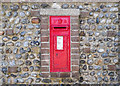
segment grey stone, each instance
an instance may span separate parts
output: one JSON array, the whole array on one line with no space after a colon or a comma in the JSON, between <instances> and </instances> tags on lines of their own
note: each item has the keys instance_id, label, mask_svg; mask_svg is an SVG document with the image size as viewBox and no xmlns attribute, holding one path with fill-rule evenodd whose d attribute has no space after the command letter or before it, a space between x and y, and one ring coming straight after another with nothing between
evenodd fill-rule
<instances>
[{"instance_id":1,"label":"grey stone","mask_svg":"<svg viewBox=\"0 0 120 86\"><path fill-rule=\"evenodd\" d=\"M19 8L19 6L17 5L11 5L10 7L12 11L17 11Z\"/></svg>"},{"instance_id":2,"label":"grey stone","mask_svg":"<svg viewBox=\"0 0 120 86\"><path fill-rule=\"evenodd\" d=\"M37 77L37 74L35 73L31 73L32 78L33 77Z\"/></svg>"},{"instance_id":3,"label":"grey stone","mask_svg":"<svg viewBox=\"0 0 120 86\"><path fill-rule=\"evenodd\" d=\"M24 36L26 33L26 31L23 31L19 34L22 36Z\"/></svg>"},{"instance_id":4,"label":"grey stone","mask_svg":"<svg viewBox=\"0 0 120 86\"><path fill-rule=\"evenodd\" d=\"M87 23L90 24L94 24L95 23L94 19L90 18L91 19L87 19Z\"/></svg>"},{"instance_id":5,"label":"grey stone","mask_svg":"<svg viewBox=\"0 0 120 86\"><path fill-rule=\"evenodd\" d=\"M20 12L19 15L21 17L25 17L25 13L24 12Z\"/></svg>"},{"instance_id":6,"label":"grey stone","mask_svg":"<svg viewBox=\"0 0 120 86\"><path fill-rule=\"evenodd\" d=\"M39 71L40 69L40 67L39 66L35 66L34 69L35 71Z\"/></svg>"},{"instance_id":7,"label":"grey stone","mask_svg":"<svg viewBox=\"0 0 120 86\"><path fill-rule=\"evenodd\" d=\"M117 17L113 22L113 24L119 24L119 19Z\"/></svg>"},{"instance_id":8,"label":"grey stone","mask_svg":"<svg viewBox=\"0 0 120 86\"><path fill-rule=\"evenodd\" d=\"M117 55L115 53L111 53L110 52L109 57L115 57Z\"/></svg>"},{"instance_id":9,"label":"grey stone","mask_svg":"<svg viewBox=\"0 0 120 86\"><path fill-rule=\"evenodd\" d=\"M30 60L26 60L25 63L28 67L29 66L32 64Z\"/></svg>"},{"instance_id":10,"label":"grey stone","mask_svg":"<svg viewBox=\"0 0 120 86\"><path fill-rule=\"evenodd\" d=\"M34 26L38 29L40 28L40 25L38 25Z\"/></svg>"},{"instance_id":11,"label":"grey stone","mask_svg":"<svg viewBox=\"0 0 120 86\"><path fill-rule=\"evenodd\" d=\"M6 5L2 5L2 8L5 10L9 9L8 8L8 6Z\"/></svg>"},{"instance_id":12,"label":"grey stone","mask_svg":"<svg viewBox=\"0 0 120 86\"><path fill-rule=\"evenodd\" d=\"M29 42L27 41L26 41L23 43L24 47L28 47L29 46Z\"/></svg>"},{"instance_id":13,"label":"grey stone","mask_svg":"<svg viewBox=\"0 0 120 86\"><path fill-rule=\"evenodd\" d=\"M38 4L34 4L30 7L33 9L38 9L40 6Z\"/></svg>"},{"instance_id":14,"label":"grey stone","mask_svg":"<svg viewBox=\"0 0 120 86\"><path fill-rule=\"evenodd\" d=\"M23 49L25 48L20 48L20 54L22 54L26 52L27 51Z\"/></svg>"},{"instance_id":15,"label":"grey stone","mask_svg":"<svg viewBox=\"0 0 120 86\"><path fill-rule=\"evenodd\" d=\"M96 23L99 24L99 20L100 21L98 16L96 19Z\"/></svg>"},{"instance_id":16,"label":"grey stone","mask_svg":"<svg viewBox=\"0 0 120 86\"><path fill-rule=\"evenodd\" d=\"M87 25L85 25L84 29L85 27L85 30L90 30L90 27Z\"/></svg>"},{"instance_id":17,"label":"grey stone","mask_svg":"<svg viewBox=\"0 0 120 86\"><path fill-rule=\"evenodd\" d=\"M29 8L29 6L27 5L23 5L21 6L22 10L27 11Z\"/></svg>"},{"instance_id":18,"label":"grey stone","mask_svg":"<svg viewBox=\"0 0 120 86\"><path fill-rule=\"evenodd\" d=\"M98 25L97 28L98 30L102 30L103 28L103 26L102 25Z\"/></svg>"},{"instance_id":19,"label":"grey stone","mask_svg":"<svg viewBox=\"0 0 120 86\"><path fill-rule=\"evenodd\" d=\"M17 63L19 66L23 65L25 63L21 60L18 60Z\"/></svg>"},{"instance_id":20,"label":"grey stone","mask_svg":"<svg viewBox=\"0 0 120 86\"><path fill-rule=\"evenodd\" d=\"M32 39L32 37L28 36L27 35L26 40L31 41Z\"/></svg>"},{"instance_id":21,"label":"grey stone","mask_svg":"<svg viewBox=\"0 0 120 86\"><path fill-rule=\"evenodd\" d=\"M101 10L104 12L104 13L108 11L105 7L104 9Z\"/></svg>"},{"instance_id":22,"label":"grey stone","mask_svg":"<svg viewBox=\"0 0 120 86\"><path fill-rule=\"evenodd\" d=\"M5 14L5 13L6 12L2 11L0 12L3 17Z\"/></svg>"},{"instance_id":23,"label":"grey stone","mask_svg":"<svg viewBox=\"0 0 120 86\"><path fill-rule=\"evenodd\" d=\"M92 16L93 16L93 12L90 12L89 15Z\"/></svg>"},{"instance_id":24,"label":"grey stone","mask_svg":"<svg viewBox=\"0 0 120 86\"><path fill-rule=\"evenodd\" d=\"M21 74L22 79L23 78L27 78L29 75L29 73L23 73L25 74Z\"/></svg>"},{"instance_id":25,"label":"grey stone","mask_svg":"<svg viewBox=\"0 0 120 86\"><path fill-rule=\"evenodd\" d=\"M102 81L102 77L98 77L97 81L100 82Z\"/></svg>"},{"instance_id":26,"label":"grey stone","mask_svg":"<svg viewBox=\"0 0 120 86\"><path fill-rule=\"evenodd\" d=\"M20 83L24 83L24 79L22 78L17 78L17 82Z\"/></svg>"},{"instance_id":27,"label":"grey stone","mask_svg":"<svg viewBox=\"0 0 120 86\"><path fill-rule=\"evenodd\" d=\"M93 66L95 70L100 70L102 67L98 65L95 65Z\"/></svg>"},{"instance_id":28,"label":"grey stone","mask_svg":"<svg viewBox=\"0 0 120 86\"><path fill-rule=\"evenodd\" d=\"M108 64L112 61L108 58L106 59L104 59L104 64Z\"/></svg>"},{"instance_id":29,"label":"grey stone","mask_svg":"<svg viewBox=\"0 0 120 86\"><path fill-rule=\"evenodd\" d=\"M103 12L102 14L101 12L99 15L100 18L103 18L104 16Z\"/></svg>"},{"instance_id":30,"label":"grey stone","mask_svg":"<svg viewBox=\"0 0 120 86\"><path fill-rule=\"evenodd\" d=\"M12 16L12 12L9 12L5 15L8 17Z\"/></svg>"},{"instance_id":31,"label":"grey stone","mask_svg":"<svg viewBox=\"0 0 120 86\"><path fill-rule=\"evenodd\" d=\"M31 52L31 48L27 48L27 52Z\"/></svg>"},{"instance_id":32,"label":"grey stone","mask_svg":"<svg viewBox=\"0 0 120 86\"><path fill-rule=\"evenodd\" d=\"M35 58L34 54L30 54L29 57L30 59L34 59Z\"/></svg>"},{"instance_id":33,"label":"grey stone","mask_svg":"<svg viewBox=\"0 0 120 86\"><path fill-rule=\"evenodd\" d=\"M118 16L114 13L113 13L111 14L110 15L111 20L112 19L117 17Z\"/></svg>"},{"instance_id":34,"label":"grey stone","mask_svg":"<svg viewBox=\"0 0 120 86\"><path fill-rule=\"evenodd\" d=\"M97 74L97 76L100 76L101 75L101 71L98 71Z\"/></svg>"},{"instance_id":35,"label":"grey stone","mask_svg":"<svg viewBox=\"0 0 120 86\"><path fill-rule=\"evenodd\" d=\"M16 18L14 22L14 24L18 24L20 22L20 18Z\"/></svg>"},{"instance_id":36,"label":"grey stone","mask_svg":"<svg viewBox=\"0 0 120 86\"><path fill-rule=\"evenodd\" d=\"M114 7L110 8L111 13L112 12L114 12L118 11L118 8L112 8Z\"/></svg>"},{"instance_id":37,"label":"grey stone","mask_svg":"<svg viewBox=\"0 0 120 86\"><path fill-rule=\"evenodd\" d=\"M35 69L34 68L33 66L30 66L29 69L31 72Z\"/></svg>"},{"instance_id":38,"label":"grey stone","mask_svg":"<svg viewBox=\"0 0 120 86\"><path fill-rule=\"evenodd\" d=\"M94 69L93 68L93 66L89 65L88 68L90 70Z\"/></svg>"},{"instance_id":39,"label":"grey stone","mask_svg":"<svg viewBox=\"0 0 120 86\"><path fill-rule=\"evenodd\" d=\"M34 81L37 83L39 83L41 80L42 79L38 78Z\"/></svg>"},{"instance_id":40,"label":"grey stone","mask_svg":"<svg viewBox=\"0 0 120 86\"><path fill-rule=\"evenodd\" d=\"M15 45L16 47L20 47L21 46L21 42L16 42Z\"/></svg>"},{"instance_id":41,"label":"grey stone","mask_svg":"<svg viewBox=\"0 0 120 86\"><path fill-rule=\"evenodd\" d=\"M9 61L9 66L15 66L16 64L15 60L11 60L13 61Z\"/></svg>"},{"instance_id":42,"label":"grey stone","mask_svg":"<svg viewBox=\"0 0 120 86\"><path fill-rule=\"evenodd\" d=\"M89 75L94 76L95 75L95 71L93 71L89 73L91 74Z\"/></svg>"},{"instance_id":43,"label":"grey stone","mask_svg":"<svg viewBox=\"0 0 120 86\"><path fill-rule=\"evenodd\" d=\"M80 5L76 7L81 10L85 8L81 5Z\"/></svg>"},{"instance_id":44,"label":"grey stone","mask_svg":"<svg viewBox=\"0 0 120 86\"><path fill-rule=\"evenodd\" d=\"M93 64L93 60L92 59L88 59L87 62L87 64L92 65Z\"/></svg>"},{"instance_id":45,"label":"grey stone","mask_svg":"<svg viewBox=\"0 0 120 86\"><path fill-rule=\"evenodd\" d=\"M103 5L100 5L101 10L102 9L106 6L102 4Z\"/></svg>"},{"instance_id":46,"label":"grey stone","mask_svg":"<svg viewBox=\"0 0 120 86\"><path fill-rule=\"evenodd\" d=\"M4 67L3 66L2 71L5 75L7 73L7 69L8 68Z\"/></svg>"},{"instance_id":47,"label":"grey stone","mask_svg":"<svg viewBox=\"0 0 120 86\"><path fill-rule=\"evenodd\" d=\"M42 82L46 83L50 83L52 81L49 79L43 79Z\"/></svg>"},{"instance_id":48,"label":"grey stone","mask_svg":"<svg viewBox=\"0 0 120 86\"><path fill-rule=\"evenodd\" d=\"M21 58L25 59L28 59L29 55L30 54L26 53L22 55L24 56Z\"/></svg>"},{"instance_id":49,"label":"grey stone","mask_svg":"<svg viewBox=\"0 0 120 86\"><path fill-rule=\"evenodd\" d=\"M19 38L15 36L13 37L12 38L13 41L17 41Z\"/></svg>"},{"instance_id":50,"label":"grey stone","mask_svg":"<svg viewBox=\"0 0 120 86\"><path fill-rule=\"evenodd\" d=\"M108 75L110 76L114 76L114 72L109 72Z\"/></svg>"},{"instance_id":51,"label":"grey stone","mask_svg":"<svg viewBox=\"0 0 120 86\"><path fill-rule=\"evenodd\" d=\"M65 9L66 9L70 6L67 4L63 4L61 7Z\"/></svg>"},{"instance_id":52,"label":"grey stone","mask_svg":"<svg viewBox=\"0 0 120 86\"><path fill-rule=\"evenodd\" d=\"M50 7L49 4L44 3L42 4L41 5L42 8L46 8Z\"/></svg>"},{"instance_id":53,"label":"grey stone","mask_svg":"<svg viewBox=\"0 0 120 86\"><path fill-rule=\"evenodd\" d=\"M2 28L5 28L6 26L6 24L4 22L2 25Z\"/></svg>"},{"instance_id":54,"label":"grey stone","mask_svg":"<svg viewBox=\"0 0 120 86\"><path fill-rule=\"evenodd\" d=\"M104 77L103 80L103 81L108 82L109 81L108 77Z\"/></svg>"},{"instance_id":55,"label":"grey stone","mask_svg":"<svg viewBox=\"0 0 120 86\"><path fill-rule=\"evenodd\" d=\"M20 54L16 54L15 58L16 56L16 59L21 59L22 57L22 55Z\"/></svg>"},{"instance_id":56,"label":"grey stone","mask_svg":"<svg viewBox=\"0 0 120 86\"><path fill-rule=\"evenodd\" d=\"M81 68L84 70L87 70L87 65L85 65Z\"/></svg>"},{"instance_id":57,"label":"grey stone","mask_svg":"<svg viewBox=\"0 0 120 86\"><path fill-rule=\"evenodd\" d=\"M109 13L106 13L105 16L107 18L109 18Z\"/></svg>"},{"instance_id":58,"label":"grey stone","mask_svg":"<svg viewBox=\"0 0 120 86\"><path fill-rule=\"evenodd\" d=\"M33 78L29 77L30 78L26 79L27 80L24 82L29 83L31 84L33 82Z\"/></svg>"},{"instance_id":59,"label":"grey stone","mask_svg":"<svg viewBox=\"0 0 120 86\"><path fill-rule=\"evenodd\" d=\"M71 7L72 8L76 8L76 5L72 4Z\"/></svg>"},{"instance_id":60,"label":"grey stone","mask_svg":"<svg viewBox=\"0 0 120 86\"><path fill-rule=\"evenodd\" d=\"M18 16L18 12L16 10L13 14L13 18L14 17Z\"/></svg>"},{"instance_id":61,"label":"grey stone","mask_svg":"<svg viewBox=\"0 0 120 86\"><path fill-rule=\"evenodd\" d=\"M28 11L27 10L25 14L28 16L30 16L32 14Z\"/></svg>"},{"instance_id":62,"label":"grey stone","mask_svg":"<svg viewBox=\"0 0 120 86\"><path fill-rule=\"evenodd\" d=\"M105 76L109 73L107 71L103 71L102 75Z\"/></svg>"},{"instance_id":63,"label":"grey stone","mask_svg":"<svg viewBox=\"0 0 120 86\"><path fill-rule=\"evenodd\" d=\"M29 18L23 18L25 19L21 19L21 23L23 24L27 24L31 22L27 19Z\"/></svg>"},{"instance_id":64,"label":"grey stone","mask_svg":"<svg viewBox=\"0 0 120 86\"><path fill-rule=\"evenodd\" d=\"M33 29L34 27L34 25L30 24L28 25L27 26L28 29Z\"/></svg>"},{"instance_id":65,"label":"grey stone","mask_svg":"<svg viewBox=\"0 0 120 86\"><path fill-rule=\"evenodd\" d=\"M22 36L21 35L19 39L21 40L24 40L24 37Z\"/></svg>"},{"instance_id":66,"label":"grey stone","mask_svg":"<svg viewBox=\"0 0 120 86\"><path fill-rule=\"evenodd\" d=\"M80 64L85 64L85 60L80 60Z\"/></svg>"},{"instance_id":67,"label":"grey stone","mask_svg":"<svg viewBox=\"0 0 120 86\"><path fill-rule=\"evenodd\" d=\"M81 54L80 57L82 59L86 59L86 55L85 54Z\"/></svg>"},{"instance_id":68,"label":"grey stone","mask_svg":"<svg viewBox=\"0 0 120 86\"><path fill-rule=\"evenodd\" d=\"M33 63L36 65L40 65L40 61L36 59L32 61L34 62Z\"/></svg>"},{"instance_id":69,"label":"grey stone","mask_svg":"<svg viewBox=\"0 0 120 86\"><path fill-rule=\"evenodd\" d=\"M113 61L113 63L118 63L118 58L114 58Z\"/></svg>"}]
</instances>

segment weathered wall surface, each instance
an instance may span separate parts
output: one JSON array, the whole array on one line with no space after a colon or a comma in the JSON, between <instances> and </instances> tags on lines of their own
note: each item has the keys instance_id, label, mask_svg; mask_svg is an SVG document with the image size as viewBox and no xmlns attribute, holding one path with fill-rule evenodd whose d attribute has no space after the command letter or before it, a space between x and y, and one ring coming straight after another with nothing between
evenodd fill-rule
<instances>
[{"instance_id":1,"label":"weathered wall surface","mask_svg":"<svg viewBox=\"0 0 120 86\"><path fill-rule=\"evenodd\" d=\"M118 84L120 81L120 67L119 62L120 54L120 47L119 49L120 41L119 37L120 35L120 27L119 23L120 7L118 2L91 2L87 3L81 2L60 2L56 3L50 2L45 3L39 2L34 2L30 3L26 2L20 3L11 3L6 1L2 1L0 9L1 13L0 14L0 84L57 84L67 84L71 83L71 84L75 83L86 84L104 84L102 83L108 84L112 83L113 84ZM71 16L71 45L72 49L71 60L71 65L72 63L71 69L75 72L67 73L62 73L59 76L58 73L50 73L49 68L50 63L49 48L49 15L40 15L40 9L54 9L52 8L63 9L80 9L80 16Z\"/></svg>"}]
</instances>

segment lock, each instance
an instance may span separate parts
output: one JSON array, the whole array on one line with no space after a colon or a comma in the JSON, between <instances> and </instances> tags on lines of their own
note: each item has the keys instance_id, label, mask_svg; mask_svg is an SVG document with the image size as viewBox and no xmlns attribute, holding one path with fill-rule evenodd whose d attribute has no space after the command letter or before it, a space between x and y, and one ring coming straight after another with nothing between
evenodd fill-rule
<instances>
[{"instance_id":1,"label":"lock","mask_svg":"<svg viewBox=\"0 0 120 86\"><path fill-rule=\"evenodd\" d=\"M50 72L70 72L70 16L50 16Z\"/></svg>"}]
</instances>

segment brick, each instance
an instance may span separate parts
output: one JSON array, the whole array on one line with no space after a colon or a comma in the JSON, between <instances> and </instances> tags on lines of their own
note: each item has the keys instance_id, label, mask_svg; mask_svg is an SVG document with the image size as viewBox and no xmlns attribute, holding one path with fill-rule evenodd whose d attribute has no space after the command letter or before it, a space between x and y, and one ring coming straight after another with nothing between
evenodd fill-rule
<instances>
[{"instance_id":1,"label":"brick","mask_svg":"<svg viewBox=\"0 0 120 86\"><path fill-rule=\"evenodd\" d=\"M72 66L72 71L79 71L79 65L77 66Z\"/></svg>"},{"instance_id":2,"label":"brick","mask_svg":"<svg viewBox=\"0 0 120 86\"><path fill-rule=\"evenodd\" d=\"M49 19L48 21L48 17L46 18L41 18L41 23L48 23Z\"/></svg>"},{"instance_id":3,"label":"brick","mask_svg":"<svg viewBox=\"0 0 120 86\"><path fill-rule=\"evenodd\" d=\"M48 19L48 16L46 15L41 15L41 19Z\"/></svg>"},{"instance_id":4,"label":"brick","mask_svg":"<svg viewBox=\"0 0 120 86\"><path fill-rule=\"evenodd\" d=\"M41 54L45 53L43 54L49 54L49 49L41 49Z\"/></svg>"},{"instance_id":5,"label":"brick","mask_svg":"<svg viewBox=\"0 0 120 86\"><path fill-rule=\"evenodd\" d=\"M81 31L80 34L80 36L85 36L86 35L84 31Z\"/></svg>"},{"instance_id":6,"label":"brick","mask_svg":"<svg viewBox=\"0 0 120 86\"><path fill-rule=\"evenodd\" d=\"M5 32L6 35L13 35L14 33L13 29L7 29Z\"/></svg>"},{"instance_id":7,"label":"brick","mask_svg":"<svg viewBox=\"0 0 120 86\"><path fill-rule=\"evenodd\" d=\"M79 72L72 72L72 77L77 78L79 78L79 74L80 76Z\"/></svg>"},{"instance_id":8,"label":"brick","mask_svg":"<svg viewBox=\"0 0 120 86\"><path fill-rule=\"evenodd\" d=\"M72 42L79 42L80 40L80 38L78 37L71 37Z\"/></svg>"},{"instance_id":9,"label":"brick","mask_svg":"<svg viewBox=\"0 0 120 86\"><path fill-rule=\"evenodd\" d=\"M80 18L90 17L89 16L89 12L85 11L81 12L80 13Z\"/></svg>"},{"instance_id":10,"label":"brick","mask_svg":"<svg viewBox=\"0 0 120 86\"><path fill-rule=\"evenodd\" d=\"M31 22L35 24L36 24L40 23L40 19L38 18L32 18Z\"/></svg>"},{"instance_id":11,"label":"brick","mask_svg":"<svg viewBox=\"0 0 120 86\"><path fill-rule=\"evenodd\" d=\"M35 16L35 17L40 16L40 11L39 10L35 11L37 10L31 10L30 12L32 17Z\"/></svg>"},{"instance_id":12,"label":"brick","mask_svg":"<svg viewBox=\"0 0 120 86\"><path fill-rule=\"evenodd\" d=\"M40 68L41 72L49 72L49 67L42 67Z\"/></svg>"},{"instance_id":13,"label":"brick","mask_svg":"<svg viewBox=\"0 0 120 86\"><path fill-rule=\"evenodd\" d=\"M41 31L41 36L49 36L49 31Z\"/></svg>"},{"instance_id":14,"label":"brick","mask_svg":"<svg viewBox=\"0 0 120 86\"><path fill-rule=\"evenodd\" d=\"M49 48L49 45L51 44L47 43L41 43L41 48Z\"/></svg>"},{"instance_id":15,"label":"brick","mask_svg":"<svg viewBox=\"0 0 120 86\"><path fill-rule=\"evenodd\" d=\"M41 42L49 42L49 37L41 37Z\"/></svg>"},{"instance_id":16,"label":"brick","mask_svg":"<svg viewBox=\"0 0 120 86\"><path fill-rule=\"evenodd\" d=\"M0 31L0 35L4 35L4 31Z\"/></svg>"},{"instance_id":17,"label":"brick","mask_svg":"<svg viewBox=\"0 0 120 86\"><path fill-rule=\"evenodd\" d=\"M79 36L79 31L71 31L71 36Z\"/></svg>"},{"instance_id":18,"label":"brick","mask_svg":"<svg viewBox=\"0 0 120 86\"><path fill-rule=\"evenodd\" d=\"M108 37L112 37L116 36L116 32L114 31L107 31L107 35Z\"/></svg>"},{"instance_id":19,"label":"brick","mask_svg":"<svg viewBox=\"0 0 120 86\"><path fill-rule=\"evenodd\" d=\"M41 24L41 31L43 29L44 30L48 30L48 24L46 25L42 23Z\"/></svg>"},{"instance_id":20,"label":"brick","mask_svg":"<svg viewBox=\"0 0 120 86\"><path fill-rule=\"evenodd\" d=\"M41 60L49 60L49 55L41 55Z\"/></svg>"},{"instance_id":21,"label":"brick","mask_svg":"<svg viewBox=\"0 0 120 86\"><path fill-rule=\"evenodd\" d=\"M72 65L79 65L79 60L72 60Z\"/></svg>"},{"instance_id":22,"label":"brick","mask_svg":"<svg viewBox=\"0 0 120 86\"><path fill-rule=\"evenodd\" d=\"M48 73L41 73L41 77L48 78L50 74Z\"/></svg>"},{"instance_id":23,"label":"brick","mask_svg":"<svg viewBox=\"0 0 120 86\"><path fill-rule=\"evenodd\" d=\"M71 53L79 53L81 51L78 49L71 49Z\"/></svg>"},{"instance_id":24,"label":"brick","mask_svg":"<svg viewBox=\"0 0 120 86\"><path fill-rule=\"evenodd\" d=\"M18 69L18 67L8 67L8 73L17 73Z\"/></svg>"},{"instance_id":25,"label":"brick","mask_svg":"<svg viewBox=\"0 0 120 86\"><path fill-rule=\"evenodd\" d=\"M81 57L78 55L71 55L72 59L79 59Z\"/></svg>"},{"instance_id":26,"label":"brick","mask_svg":"<svg viewBox=\"0 0 120 86\"><path fill-rule=\"evenodd\" d=\"M79 21L79 16L72 16L71 14L71 20L74 19L78 19Z\"/></svg>"},{"instance_id":27,"label":"brick","mask_svg":"<svg viewBox=\"0 0 120 86\"><path fill-rule=\"evenodd\" d=\"M71 21L69 22L74 23L79 23L79 19L71 19Z\"/></svg>"},{"instance_id":28,"label":"brick","mask_svg":"<svg viewBox=\"0 0 120 86\"><path fill-rule=\"evenodd\" d=\"M41 66L49 66L49 61L41 61Z\"/></svg>"},{"instance_id":29,"label":"brick","mask_svg":"<svg viewBox=\"0 0 120 86\"><path fill-rule=\"evenodd\" d=\"M112 71L116 71L116 66L114 65L108 65L108 70Z\"/></svg>"},{"instance_id":30,"label":"brick","mask_svg":"<svg viewBox=\"0 0 120 86\"><path fill-rule=\"evenodd\" d=\"M59 73L50 73L51 77L55 77L58 78L59 77Z\"/></svg>"},{"instance_id":31,"label":"brick","mask_svg":"<svg viewBox=\"0 0 120 86\"><path fill-rule=\"evenodd\" d=\"M60 72L60 77L65 78L66 77L70 77L70 72L62 72L61 74Z\"/></svg>"},{"instance_id":32,"label":"brick","mask_svg":"<svg viewBox=\"0 0 120 86\"><path fill-rule=\"evenodd\" d=\"M82 49L84 53L90 53L90 48L84 48Z\"/></svg>"},{"instance_id":33,"label":"brick","mask_svg":"<svg viewBox=\"0 0 120 86\"><path fill-rule=\"evenodd\" d=\"M71 25L71 29L74 30L79 30L79 26L77 25Z\"/></svg>"},{"instance_id":34,"label":"brick","mask_svg":"<svg viewBox=\"0 0 120 86\"><path fill-rule=\"evenodd\" d=\"M80 47L80 43L71 43L71 48L79 48Z\"/></svg>"}]
</instances>

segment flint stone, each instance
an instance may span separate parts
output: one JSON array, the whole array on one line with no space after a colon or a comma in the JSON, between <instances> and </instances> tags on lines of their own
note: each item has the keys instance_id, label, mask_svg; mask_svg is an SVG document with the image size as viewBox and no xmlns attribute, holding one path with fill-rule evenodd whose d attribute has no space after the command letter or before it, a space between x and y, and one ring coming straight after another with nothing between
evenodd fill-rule
<instances>
[{"instance_id":1,"label":"flint stone","mask_svg":"<svg viewBox=\"0 0 120 86\"><path fill-rule=\"evenodd\" d=\"M91 19L87 19L87 23L90 24L94 24L95 23L94 19L90 18Z\"/></svg>"},{"instance_id":2,"label":"flint stone","mask_svg":"<svg viewBox=\"0 0 120 86\"><path fill-rule=\"evenodd\" d=\"M2 71L5 75L6 74L8 70L6 69L8 68L4 67L3 66Z\"/></svg>"},{"instance_id":3,"label":"flint stone","mask_svg":"<svg viewBox=\"0 0 120 86\"><path fill-rule=\"evenodd\" d=\"M19 16L24 17L25 17L25 13L24 12L20 12L19 15Z\"/></svg>"},{"instance_id":4,"label":"flint stone","mask_svg":"<svg viewBox=\"0 0 120 86\"><path fill-rule=\"evenodd\" d=\"M19 8L19 6L17 5L11 5L10 7L12 11L17 11Z\"/></svg>"},{"instance_id":5,"label":"flint stone","mask_svg":"<svg viewBox=\"0 0 120 86\"><path fill-rule=\"evenodd\" d=\"M45 3L41 4L42 9L43 8L47 8L50 7L49 4L46 4Z\"/></svg>"},{"instance_id":6,"label":"flint stone","mask_svg":"<svg viewBox=\"0 0 120 86\"><path fill-rule=\"evenodd\" d=\"M33 9L38 9L40 6L38 4L34 4L30 7Z\"/></svg>"},{"instance_id":7,"label":"flint stone","mask_svg":"<svg viewBox=\"0 0 120 86\"><path fill-rule=\"evenodd\" d=\"M13 41L17 41L19 38L15 36L13 37L12 38Z\"/></svg>"},{"instance_id":8,"label":"flint stone","mask_svg":"<svg viewBox=\"0 0 120 86\"><path fill-rule=\"evenodd\" d=\"M27 11L29 8L29 6L27 5L23 5L21 6L22 10Z\"/></svg>"},{"instance_id":9,"label":"flint stone","mask_svg":"<svg viewBox=\"0 0 120 86\"><path fill-rule=\"evenodd\" d=\"M49 79L43 79L42 82L46 83L50 83L52 81Z\"/></svg>"},{"instance_id":10,"label":"flint stone","mask_svg":"<svg viewBox=\"0 0 120 86\"><path fill-rule=\"evenodd\" d=\"M14 17L18 16L18 12L16 10L13 14L13 18Z\"/></svg>"},{"instance_id":11,"label":"flint stone","mask_svg":"<svg viewBox=\"0 0 120 86\"><path fill-rule=\"evenodd\" d=\"M66 9L70 6L67 4L63 4L61 7L65 9Z\"/></svg>"}]
</instances>

